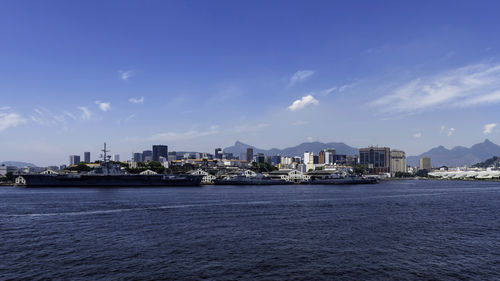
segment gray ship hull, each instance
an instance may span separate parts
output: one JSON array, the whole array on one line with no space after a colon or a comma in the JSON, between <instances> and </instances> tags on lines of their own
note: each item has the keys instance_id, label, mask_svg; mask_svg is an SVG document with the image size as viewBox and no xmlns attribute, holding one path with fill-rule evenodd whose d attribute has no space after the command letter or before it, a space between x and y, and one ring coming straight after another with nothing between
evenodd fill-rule
<instances>
[{"instance_id":1,"label":"gray ship hull","mask_svg":"<svg viewBox=\"0 0 500 281\"><path fill-rule=\"evenodd\" d=\"M73 175L49 175L30 174L26 175L22 175L17 181L17 185L31 187L121 187L160 186L200 186L202 177L193 175L87 175L83 174Z\"/></svg>"},{"instance_id":2,"label":"gray ship hull","mask_svg":"<svg viewBox=\"0 0 500 281\"><path fill-rule=\"evenodd\" d=\"M348 185L369 184L377 184L378 180L374 178L369 178L365 179L359 178L345 178L341 179L323 179L313 180L306 182L302 182L302 184L308 184L327 185Z\"/></svg>"},{"instance_id":3,"label":"gray ship hull","mask_svg":"<svg viewBox=\"0 0 500 281\"><path fill-rule=\"evenodd\" d=\"M215 180L214 183L216 185L289 185L294 183L280 180L235 180L229 179L231 180Z\"/></svg>"}]
</instances>

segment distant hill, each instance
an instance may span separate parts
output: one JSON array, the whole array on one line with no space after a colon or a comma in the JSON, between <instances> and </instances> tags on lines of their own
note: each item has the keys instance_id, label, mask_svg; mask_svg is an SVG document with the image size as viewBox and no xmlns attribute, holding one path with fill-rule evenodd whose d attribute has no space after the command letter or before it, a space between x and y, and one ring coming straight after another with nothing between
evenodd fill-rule
<instances>
[{"instance_id":1,"label":"distant hill","mask_svg":"<svg viewBox=\"0 0 500 281\"><path fill-rule=\"evenodd\" d=\"M15 166L19 168L22 168L27 166L32 167L38 167L34 164L25 162L13 161L5 161L0 163L1 164L8 166Z\"/></svg>"},{"instance_id":2,"label":"distant hill","mask_svg":"<svg viewBox=\"0 0 500 281\"><path fill-rule=\"evenodd\" d=\"M407 157L407 165L415 166L419 166L419 159L422 157L430 157L432 166L434 167L445 166L471 166L475 164L486 160L494 156L500 156L500 146L487 139L484 142L474 145L469 148L458 146L451 149L448 149L442 146L437 147L419 155Z\"/></svg>"},{"instance_id":3,"label":"distant hill","mask_svg":"<svg viewBox=\"0 0 500 281\"><path fill-rule=\"evenodd\" d=\"M262 153L269 156L273 155L290 156L290 157L297 156L303 156L304 152L308 151L313 153L317 155L321 150L329 148L335 148L337 153L337 154L356 155L358 154L358 149L347 145L343 143L332 142L328 143L316 142L308 142L300 144L296 146L282 149L274 148L268 150L257 148L253 146L243 143L237 140L234 145L226 148L223 151L226 153L233 153L234 156L238 156L242 153L246 153L246 148L253 148L255 153Z\"/></svg>"}]
</instances>

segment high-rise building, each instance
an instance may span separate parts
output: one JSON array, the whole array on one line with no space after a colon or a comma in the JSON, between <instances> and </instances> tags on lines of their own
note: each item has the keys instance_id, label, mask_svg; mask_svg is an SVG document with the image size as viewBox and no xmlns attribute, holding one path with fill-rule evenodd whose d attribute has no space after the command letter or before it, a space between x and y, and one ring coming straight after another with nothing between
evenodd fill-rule
<instances>
[{"instance_id":1,"label":"high-rise building","mask_svg":"<svg viewBox=\"0 0 500 281\"><path fill-rule=\"evenodd\" d=\"M222 159L223 157L222 149L221 148L217 148L216 147L215 152L214 158L217 159Z\"/></svg>"},{"instance_id":2,"label":"high-rise building","mask_svg":"<svg viewBox=\"0 0 500 281\"><path fill-rule=\"evenodd\" d=\"M116 162L120 162L120 155L119 154L115 154L114 157L114 161Z\"/></svg>"},{"instance_id":3,"label":"high-rise building","mask_svg":"<svg viewBox=\"0 0 500 281\"><path fill-rule=\"evenodd\" d=\"M430 172L432 168L431 165L431 158L427 157L422 157L421 159L420 157L419 169L421 170L425 170Z\"/></svg>"},{"instance_id":4,"label":"high-rise building","mask_svg":"<svg viewBox=\"0 0 500 281\"><path fill-rule=\"evenodd\" d=\"M149 162L153 160L153 152L150 150L144 150L142 153L142 161L145 162Z\"/></svg>"},{"instance_id":5,"label":"high-rise building","mask_svg":"<svg viewBox=\"0 0 500 281\"><path fill-rule=\"evenodd\" d=\"M142 153L133 153L133 161L136 162L143 162L142 155Z\"/></svg>"},{"instance_id":6,"label":"high-rise building","mask_svg":"<svg viewBox=\"0 0 500 281\"><path fill-rule=\"evenodd\" d=\"M91 159L90 161L90 152L84 152L84 162L89 163L90 163Z\"/></svg>"},{"instance_id":7,"label":"high-rise building","mask_svg":"<svg viewBox=\"0 0 500 281\"><path fill-rule=\"evenodd\" d=\"M395 176L394 175L398 172L406 172L406 161L405 152L400 150L391 150L390 154L391 156L391 161L390 163L391 175Z\"/></svg>"},{"instance_id":8,"label":"high-rise building","mask_svg":"<svg viewBox=\"0 0 500 281\"><path fill-rule=\"evenodd\" d=\"M70 155L69 158L69 163L70 167L72 165L78 165L79 162L80 164L80 156L78 155Z\"/></svg>"},{"instance_id":9,"label":"high-rise building","mask_svg":"<svg viewBox=\"0 0 500 281\"><path fill-rule=\"evenodd\" d=\"M259 163L265 163L266 157L265 159L265 155L262 153L258 153L256 157L254 158L256 158L256 162Z\"/></svg>"},{"instance_id":10,"label":"high-rise building","mask_svg":"<svg viewBox=\"0 0 500 281\"><path fill-rule=\"evenodd\" d=\"M319 152L318 159L318 163L321 164L325 164L325 150L323 150Z\"/></svg>"},{"instance_id":11,"label":"high-rise building","mask_svg":"<svg viewBox=\"0 0 500 281\"><path fill-rule=\"evenodd\" d=\"M307 150L304 154L303 163L306 164L313 164L314 159L313 154L312 152L307 152Z\"/></svg>"},{"instance_id":12,"label":"high-rise building","mask_svg":"<svg viewBox=\"0 0 500 281\"><path fill-rule=\"evenodd\" d=\"M254 153L253 148L247 148L246 153L246 159L248 162L252 162L253 161L253 157Z\"/></svg>"},{"instance_id":13,"label":"high-rise building","mask_svg":"<svg viewBox=\"0 0 500 281\"><path fill-rule=\"evenodd\" d=\"M359 161L361 165L366 165L370 173L380 174L381 173L390 173L390 148L386 147L369 147L367 148L360 148L359 151L360 157Z\"/></svg>"},{"instance_id":14,"label":"high-rise building","mask_svg":"<svg viewBox=\"0 0 500 281\"><path fill-rule=\"evenodd\" d=\"M329 148L324 150L325 151L325 155L324 158L325 164L333 165L335 162L336 149L332 148Z\"/></svg>"},{"instance_id":15,"label":"high-rise building","mask_svg":"<svg viewBox=\"0 0 500 281\"><path fill-rule=\"evenodd\" d=\"M243 161L247 161L247 157L246 153L240 153L240 160Z\"/></svg>"},{"instance_id":16,"label":"high-rise building","mask_svg":"<svg viewBox=\"0 0 500 281\"><path fill-rule=\"evenodd\" d=\"M159 161L160 156L161 157L168 158L168 146L166 145L153 145L152 148L152 160L155 161Z\"/></svg>"}]
</instances>

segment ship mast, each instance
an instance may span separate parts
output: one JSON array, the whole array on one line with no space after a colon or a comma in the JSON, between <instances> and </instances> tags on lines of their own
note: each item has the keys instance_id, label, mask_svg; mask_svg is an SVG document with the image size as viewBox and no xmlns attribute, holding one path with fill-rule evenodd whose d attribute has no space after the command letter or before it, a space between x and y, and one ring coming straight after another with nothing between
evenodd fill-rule
<instances>
[{"instance_id":1,"label":"ship mast","mask_svg":"<svg viewBox=\"0 0 500 281\"><path fill-rule=\"evenodd\" d=\"M100 156L104 158L103 159L104 163L107 163L108 161L107 151L108 152L111 150L107 150L106 147L106 143L104 143L104 148L105 149L101 150L104 154Z\"/></svg>"}]
</instances>

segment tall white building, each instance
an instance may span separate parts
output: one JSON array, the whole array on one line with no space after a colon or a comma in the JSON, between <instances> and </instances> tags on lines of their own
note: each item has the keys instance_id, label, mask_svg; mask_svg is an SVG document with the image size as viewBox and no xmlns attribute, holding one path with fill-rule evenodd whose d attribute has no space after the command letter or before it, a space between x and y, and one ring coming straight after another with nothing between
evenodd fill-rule
<instances>
[{"instance_id":1,"label":"tall white building","mask_svg":"<svg viewBox=\"0 0 500 281\"><path fill-rule=\"evenodd\" d=\"M393 176L398 172L406 172L406 159L405 152L400 150L391 150L390 153L390 167L391 175Z\"/></svg>"}]
</instances>

